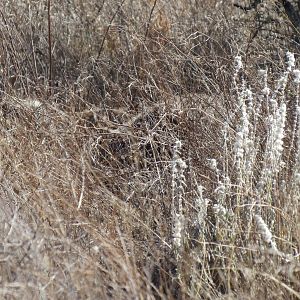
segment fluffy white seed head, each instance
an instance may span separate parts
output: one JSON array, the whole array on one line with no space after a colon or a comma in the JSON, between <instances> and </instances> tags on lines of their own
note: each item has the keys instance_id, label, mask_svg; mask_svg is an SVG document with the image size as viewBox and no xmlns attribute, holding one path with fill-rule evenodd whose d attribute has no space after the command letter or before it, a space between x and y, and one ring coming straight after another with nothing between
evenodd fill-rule
<instances>
[{"instance_id":1,"label":"fluffy white seed head","mask_svg":"<svg viewBox=\"0 0 300 300\"><path fill-rule=\"evenodd\" d=\"M287 57L287 70L290 71L295 67L295 59L294 54L288 51L286 55Z\"/></svg>"},{"instance_id":2,"label":"fluffy white seed head","mask_svg":"<svg viewBox=\"0 0 300 300\"><path fill-rule=\"evenodd\" d=\"M259 69L258 72L258 76L261 77L265 77L267 74L267 69Z\"/></svg>"},{"instance_id":3,"label":"fluffy white seed head","mask_svg":"<svg viewBox=\"0 0 300 300\"><path fill-rule=\"evenodd\" d=\"M243 65L241 55L240 57L239 55L235 57L235 72L238 73L238 71L242 69L243 67Z\"/></svg>"},{"instance_id":4,"label":"fluffy white seed head","mask_svg":"<svg viewBox=\"0 0 300 300\"><path fill-rule=\"evenodd\" d=\"M221 216L225 216L227 213L228 212L226 208L220 204L214 204L213 206L213 210L216 215Z\"/></svg>"},{"instance_id":5,"label":"fluffy white seed head","mask_svg":"<svg viewBox=\"0 0 300 300\"><path fill-rule=\"evenodd\" d=\"M295 69L293 72L294 76L294 81L297 85L298 84L300 83L300 70L299 69Z\"/></svg>"},{"instance_id":6,"label":"fluffy white seed head","mask_svg":"<svg viewBox=\"0 0 300 300\"><path fill-rule=\"evenodd\" d=\"M206 159L209 161L209 165L212 170L216 171L218 169L217 166L217 160L215 159Z\"/></svg>"},{"instance_id":7,"label":"fluffy white seed head","mask_svg":"<svg viewBox=\"0 0 300 300\"><path fill-rule=\"evenodd\" d=\"M181 157L181 151L182 143L178 139L175 143L174 148L172 164L172 194L173 192L172 207L173 230L172 234L174 250L176 250L177 254L180 255L184 231L184 222L183 205L185 189L186 184L185 183L185 177L184 173L187 166L185 162Z\"/></svg>"},{"instance_id":8,"label":"fluffy white seed head","mask_svg":"<svg viewBox=\"0 0 300 300\"><path fill-rule=\"evenodd\" d=\"M181 248L182 242L184 223L184 216L180 214L175 214L174 217L173 234L173 243L174 247L178 250Z\"/></svg>"},{"instance_id":9,"label":"fluffy white seed head","mask_svg":"<svg viewBox=\"0 0 300 300\"><path fill-rule=\"evenodd\" d=\"M272 242L272 234L268 227L260 215L256 215L254 216L256 224L258 231L261 236L263 240L264 241L269 244L270 243Z\"/></svg>"},{"instance_id":10,"label":"fluffy white seed head","mask_svg":"<svg viewBox=\"0 0 300 300\"><path fill-rule=\"evenodd\" d=\"M260 215L255 215L254 217L258 231L263 241L268 244L269 249L268 250L269 253L274 255L285 256L285 254L279 251L277 247L276 243L273 239L273 238L272 234L267 225Z\"/></svg>"}]
</instances>

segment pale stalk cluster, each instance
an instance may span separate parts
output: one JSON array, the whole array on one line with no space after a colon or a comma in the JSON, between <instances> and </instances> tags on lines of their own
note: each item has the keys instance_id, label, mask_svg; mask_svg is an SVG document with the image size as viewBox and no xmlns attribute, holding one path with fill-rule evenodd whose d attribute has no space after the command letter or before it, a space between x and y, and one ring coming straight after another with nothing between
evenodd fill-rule
<instances>
[{"instance_id":1,"label":"pale stalk cluster","mask_svg":"<svg viewBox=\"0 0 300 300\"><path fill-rule=\"evenodd\" d=\"M282 157L283 147L283 141L285 134L286 113L285 92L288 80L288 76L293 70L295 66L295 61L294 54L287 52L287 68L279 80L275 90L268 102L270 105L269 110L270 114L268 120L268 128L266 149L264 155L263 168L261 173L261 177L258 184L258 190L260 195L266 187L271 186L274 178L278 173L283 165ZM299 80L299 73L296 69L296 81Z\"/></svg>"},{"instance_id":2,"label":"pale stalk cluster","mask_svg":"<svg viewBox=\"0 0 300 300\"><path fill-rule=\"evenodd\" d=\"M263 168L258 186L259 192L262 192L264 188L272 184L273 179L280 170L283 165L281 158L282 157L283 147L284 131L286 119L286 104L282 102L276 110L274 114L269 117L269 129L265 153L264 152L264 157Z\"/></svg>"},{"instance_id":3,"label":"pale stalk cluster","mask_svg":"<svg viewBox=\"0 0 300 300\"><path fill-rule=\"evenodd\" d=\"M251 180L255 159L256 153L255 142L253 132L252 124L250 122L250 118L253 112L253 97L252 93L250 89L247 89L239 95L240 107L240 124L237 130L235 143L234 145L235 161L238 178L240 185L248 185L250 178Z\"/></svg>"},{"instance_id":4,"label":"pale stalk cluster","mask_svg":"<svg viewBox=\"0 0 300 300\"><path fill-rule=\"evenodd\" d=\"M283 165L282 159L283 145L283 141L285 134L286 113L285 92L289 74L294 71L295 80L300 82L300 71L294 70L295 60L293 53L287 52L287 67L285 71L278 81L274 92L271 91L267 84L268 74L267 70L259 70L259 75L262 79L263 83L263 87L260 94L254 95L250 88L247 88L244 79L239 86L237 80L237 75L243 68L241 57L237 56L235 60L235 68L233 80L238 99L238 113L240 116L239 124L236 133L234 149L235 164L239 186L251 187L251 183L258 149L257 145L259 141L256 133L258 120L260 114L263 101L267 101L267 110L269 115L267 119L267 135L266 148L263 159L261 175L258 182L258 191L260 195L264 191L266 187L270 187L275 177L278 173Z\"/></svg>"},{"instance_id":5,"label":"pale stalk cluster","mask_svg":"<svg viewBox=\"0 0 300 300\"><path fill-rule=\"evenodd\" d=\"M295 66L295 58L293 53L289 52L288 51L286 55L287 59L287 66L286 70L282 75L278 81L277 85L274 92L269 100L270 105L275 111L280 102L284 102L285 100L285 93L289 75L293 70Z\"/></svg>"},{"instance_id":6,"label":"pale stalk cluster","mask_svg":"<svg viewBox=\"0 0 300 300\"><path fill-rule=\"evenodd\" d=\"M261 92L256 95L247 86L246 82L242 78L242 82L238 85L237 76L243 67L240 56L236 57L235 65L235 69L233 81L238 100L238 105L239 123L237 128L233 150L234 150L235 166L237 174L237 179L239 186L250 187L253 180L253 175L256 157L259 150L258 146L259 142L258 127L261 117L262 107L266 107L268 115L266 119L266 124L267 128L265 149L263 155L262 167L259 178L256 191L258 198L263 199L267 192L272 190L276 177L284 165L282 157L284 146L285 129L287 116L287 107L286 92L289 76L293 74L296 91L294 121L292 132L292 146L297 140L297 149L295 165L293 170L294 178L291 184L300 183L300 141L299 116L300 112L299 101L300 70L295 69L295 58L293 54L289 52L287 54L287 64L286 68L273 91L268 87L268 70L259 70L259 74L263 84ZM280 256L289 261L293 256L287 255L279 251L270 230L260 214L255 214L254 219L259 233L263 241L268 244L268 253ZM226 215L226 210L218 204L214 206L215 215Z\"/></svg>"},{"instance_id":7,"label":"pale stalk cluster","mask_svg":"<svg viewBox=\"0 0 300 300\"><path fill-rule=\"evenodd\" d=\"M237 94L238 102L238 110L237 112L240 116L240 120L239 125L236 132L236 137L234 146L235 166L236 168L238 181L240 186L248 186L249 181L251 180L255 159L256 153L254 131L253 126L250 121L250 119L254 113L253 106L254 98L252 91L246 87L246 83L243 79L240 88L237 82L237 75L243 68L243 66L240 55L235 58L235 70L233 80L235 89Z\"/></svg>"},{"instance_id":8,"label":"pale stalk cluster","mask_svg":"<svg viewBox=\"0 0 300 300\"><path fill-rule=\"evenodd\" d=\"M293 140L297 138L298 146L298 151L294 171L295 182L300 182L300 142L298 137L300 136L299 121L299 115L300 111L298 94L300 82L300 70L295 69L295 58L293 54L288 51L287 56L286 68L273 90L268 86L268 69L263 70L259 70L259 75L262 85L260 92L254 93L249 85L242 76L243 67L242 58L238 55L235 59L233 79L233 85L237 100L235 114L238 118L233 147L236 186L235 193L237 194L236 201L237 205L249 204L256 205L257 199L266 199L271 199L269 192L273 187L278 174L284 165L282 157L284 146L285 129L287 116L287 106L286 93L289 76L293 75L295 84L297 85L295 104L295 117L293 127ZM276 246L276 243L272 241L272 236L270 231L262 219L259 215L255 215L255 220L264 241L269 242L272 252L280 254ZM224 202L220 201L220 193L226 195L226 184L220 184L220 180L218 180L217 197L218 201L213 208L216 216L225 216ZM263 142L264 136L266 139L262 161L259 165L261 168L257 182L256 190L251 189L254 183L254 172L258 162L257 160L260 149L259 145ZM267 112L266 123L266 133L263 137L260 134L262 118L263 113L262 108ZM254 192L254 197L244 197L243 192L251 190ZM249 227L253 212L249 211L245 213L249 219ZM255 208L256 213L260 212L260 207ZM227 134L224 138L226 144L227 140Z\"/></svg>"}]
</instances>

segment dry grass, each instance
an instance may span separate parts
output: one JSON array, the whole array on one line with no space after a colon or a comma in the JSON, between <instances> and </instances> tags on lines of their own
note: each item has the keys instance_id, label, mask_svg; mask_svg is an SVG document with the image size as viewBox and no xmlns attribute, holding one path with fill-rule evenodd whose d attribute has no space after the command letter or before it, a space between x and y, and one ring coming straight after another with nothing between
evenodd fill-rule
<instances>
[{"instance_id":1,"label":"dry grass","mask_svg":"<svg viewBox=\"0 0 300 300\"><path fill-rule=\"evenodd\" d=\"M0 299L300 299L300 266L299 259L300 233L299 203L300 145L297 68L297 39L288 19L281 15L280 22L268 21L269 15L277 17L272 6L266 14L256 10L246 14L225 1L49 1L51 21L51 57L50 61L47 19L47 1L10 1L0 4L0 95L1 99L0 146ZM295 53L296 65L286 58L287 51ZM262 16L267 19L262 26Z\"/></svg>"}]
</instances>

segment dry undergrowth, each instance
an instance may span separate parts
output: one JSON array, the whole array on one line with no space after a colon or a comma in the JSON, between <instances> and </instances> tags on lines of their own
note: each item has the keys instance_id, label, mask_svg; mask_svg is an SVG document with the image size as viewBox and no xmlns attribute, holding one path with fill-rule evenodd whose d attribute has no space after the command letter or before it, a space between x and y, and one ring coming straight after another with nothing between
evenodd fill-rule
<instances>
[{"instance_id":1,"label":"dry undergrowth","mask_svg":"<svg viewBox=\"0 0 300 300\"><path fill-rule=\"evenodd\" d=\"M279 23L267 21L274 8L269 8L263 29L260 10L246 12L223 1L62 1L48 1L51 9L51 53L52 71L49 75L49 42L47 28L47 1L9 1L0 4L0 95L1 99L0 148L0 298L8 299L300 299L300 266L299 259L300 234L299 203L300 146L299 117L299 80L297 41L287 19L283 17Z\"/></svg>"}]
</instances>

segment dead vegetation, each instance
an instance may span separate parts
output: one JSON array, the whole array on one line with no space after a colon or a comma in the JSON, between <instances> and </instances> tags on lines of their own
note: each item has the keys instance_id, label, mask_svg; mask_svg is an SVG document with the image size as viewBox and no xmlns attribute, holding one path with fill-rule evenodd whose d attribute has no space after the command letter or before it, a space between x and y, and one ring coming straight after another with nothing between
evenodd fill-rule
<instances>
[{"instance_id":1,"label":"dead vegetation","mask_svg":"<svg viewBox=\"0 0 300 300\"><path fill-rule=\"evenodd\" d=\"M293 299L299 299L299 246L300 240L298 167L300 159L298 153L299 136L297 110L298 85L291 72L287 76L287 86L278 86L278 79L286 71L285 52L292 51L298 59L297 40L288 18L279 25L262 27L255 8L247 13L225 1L20 1L10 0L0 4L0 113L0 297L4 299ZM267 142L272 133L268 120L275 115L274 101L279 106L286 102L284 136L274 140L283 141L283 152ZM238 150L246 113L249 123L249 143L242 146L245 156ZM278 171L265 166L273 154L282 167ZM264 78L273 94L273 103L265 96ZM258 77L258 70L269 68L269 77ZM237 68L235 59L241 55L244 68ZM48 29L48 11L51 19L49 33ZM52 48L49 53L49 34ZM251 106L258 113L252 115Z\"/></svg>"}]
</instances>

